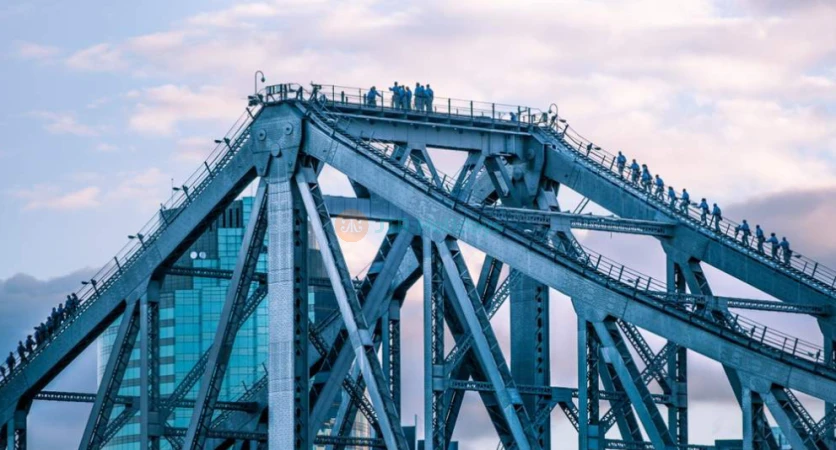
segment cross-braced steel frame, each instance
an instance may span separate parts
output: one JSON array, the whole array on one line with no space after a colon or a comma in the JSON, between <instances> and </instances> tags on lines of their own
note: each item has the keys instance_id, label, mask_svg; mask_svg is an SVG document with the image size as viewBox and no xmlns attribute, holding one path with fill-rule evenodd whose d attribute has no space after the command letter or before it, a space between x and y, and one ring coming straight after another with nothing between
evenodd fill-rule
<instances>
[{"instance_id":1,"label":"cross-braced steel frame","mask_svg":"<svg viewBox=\"0 0 836 450\"><path fill-rule=\"evenodd\" d=\"M580 449L711 448L690 443L688 423L688 352L695 352L721 363L741 411L743 449L778 449L771 425L778 426L795 449L833 449L836 395L832 303L836 296L836 272L804 257L779 261L753 243L731 236L732 223L709 228L694 208L654 196L632 182L613 156L579 136L559 117L526 108L437 99L433 110L410 110L367 102L364 92L331 86L285 84L267 87L196 175L137 238L80 293L81 305L48 340L33 351L0 383L0 443L5 448L26 449L28 411L35 400L93 403L79 449L101 449L130 421L139 422L140 448L339 449L363 447L405 450L414 446L403 429L401 393L416 387L402 385L401 306L418 280L423 278L423 321L423 337L424 449L443 450L453 441L467 391L476 391L502 446L507 449L548 449L552 446L551 414L557 406L576 429ZM160 289L166 276L223 278L230 281L214 341L170 395L160 396ZM233 271L180 267L175 263L224 209L252 182L259 186ZM269 310L269 353L265 377L233 401L219 398L238 329L265 299ZM582 246L572 232L578 229L638 235L659 241L667 258L662 277L647 276ZM577 316L578 387L551 385L550 291L570 297ZM107 327L118 330L97 393L46 392L43 388ZM390 224L362 280L351 276L334 218L364 219ZM746 309L808 315L818 321L824 338L821 347L745 319ZM708 264L772 296L774 300L743 299L714 294L704 268ZM339 309L323 320L310 321L309 291L313 286L331 289ZM349 177L354 195L324 195L319 180L325 165ZM133 350L139 350L139 396L122 395L120 390ZM510 362L503 351L492 320L505 303L510 315ZM465 153L455 176L444 175L433 158L435 148ZM585 197L578 209L562 209L557 195L563 186ZM327 278L309 276L308 251L317 248ZM825 415L816 421L797 392L825 402ZM470 272L464 243L484 255L478 273ZM373 429L371 436L352 436L351 428L361 413ZM173 427L170 420L176 408L190 410L189 427ZM607 217L580 214L589 201L615 214ZM658 350L646 340L649 332L667 341ZM267 273L255 271L267 243Z\"/></svg>"}]
</instances>

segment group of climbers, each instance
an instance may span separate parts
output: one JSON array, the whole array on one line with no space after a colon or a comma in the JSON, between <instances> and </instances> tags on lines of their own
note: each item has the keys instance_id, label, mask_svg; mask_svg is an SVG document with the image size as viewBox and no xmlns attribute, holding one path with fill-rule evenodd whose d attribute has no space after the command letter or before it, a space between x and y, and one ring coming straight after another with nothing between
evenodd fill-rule
<instances>
[{"instance_id":1,"label":"group of climbers","mask_svg":"<svg viewBox=\"0 0 836 450\"><path fill-rule=\"evenodd\" d=\"M61 303L57 308L53 307L51 313L46 320L34 328L34 338L32 334L28 335L25 341L20 341L16 350L19 358L15 358L15 352L10 352L5 362L6 366L0 365L0 374L5 378L7 371L6 367L7 365L9 375L13 372L19 359L21 363L26 362L32 353L50 339L63 323L75 314L80 304L80 300L75 293L67 296L66 303Z\"/></svg>"},{"instance_id":2,"label":"group of climbers","mask_svg":"<svg viewBox=\"0 0 836 450\"><path fill-rule=\"evenodd\" d=\"M634 158L629 168L630 181L652 196L664 202L665 188L664 180L657 174L653 178L646 164L639 165ZM779 242L774 232L767 240L761 226L756 224L755 237L758 253L764 254L764 243L771 243L771 257L777 261L779 249L784 264L789 266L793 254L788 240L784 236ZM700 213L700 219L703 225L714 227L715 231L721 234L720 224L723 219L721 209L715 202L710 209L706 199L702 198L698 206ZM670 209L677 209L683 214L688 215L688 209L691 204L690 195L686 189L682 189L681 197L677 198L676 190L671 186L667 186L667 193ZM734 241L738 239L738 235L742 235L741 241L744 246L749 247L752 233L748 223L745 219L735 229ZM615 160L619 177L624 178L627 167L627 159L620 150ZM707 219L710 213L711 219Z\"/></svg>"},{"instance_id":3,"label":"group of climbers","mask_svg":"<svg viewBox=\"0 0 836 450\"><path fill-rule=\"evenodd\" d=\"M414 92L407 86L400 85L395 81L393 86L388 89L392 92L390 107L393 108L423 112L433 112L434 92L429 84L424 86L416 82ZM372 86L365 96L365 102L366 106L377 107L377 98L383 99L383 95L377 91L376 87Z\"/></svg>"}]
</instances>

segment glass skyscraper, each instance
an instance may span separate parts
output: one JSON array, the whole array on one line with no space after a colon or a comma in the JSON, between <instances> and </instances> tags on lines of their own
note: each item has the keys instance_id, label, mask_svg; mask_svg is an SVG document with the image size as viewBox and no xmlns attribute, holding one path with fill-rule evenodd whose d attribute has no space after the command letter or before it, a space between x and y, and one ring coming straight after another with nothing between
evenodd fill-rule
<instances>
[{"instance_id":1,"label":"glass skyscraper","mask_svg":"<svg viewBox=\"0 0 836 450\"><path fill-rule=\"evenodd\" d=\"M213 342L229 283L228 279L167 275L161 288L159 309L160 335L160 394L163 399L170 395L179 383ZM177 267L234 270L254 198L245 197L233 202L192 245L176 263ZM268 331L267 303L266 298L247 320L237 333L232 354L218 400L236 400L249 387L265 375L265 365L268 355ZM309 295L310 319L315 322L322 319L337 308L333 293L328 288L312 287ZM105 447L112 450L135 450L139 448L139 419L136 415ZM139 342L137 341L120 389L120 395L139 396ZM119 326L116 322L105 331L98 341L98 375L100 381ZM312 249L309 253L309 277L314 278L326 278L318 250ZM174 427L188 427L191 416L191 409L176 409L169 422ZM368 423L359 415L355 428L355 436L370 436ZM262 250L256 270L263 273L267 271L267 254ZM186 398L195 399L200 385L196 385ZM120 413L122 406L117 405L113 412L112 418ZM170 448L164 438L161 442L162 448Z\"/></svg>"}]
</instances>

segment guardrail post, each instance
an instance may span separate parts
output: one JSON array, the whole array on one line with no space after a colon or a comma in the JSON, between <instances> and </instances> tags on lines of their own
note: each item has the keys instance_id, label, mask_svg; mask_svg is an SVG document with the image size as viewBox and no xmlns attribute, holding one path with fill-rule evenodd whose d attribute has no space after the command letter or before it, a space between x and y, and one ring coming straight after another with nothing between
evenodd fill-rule
<instances>
[{"instance_id":1,"label":"guardrail post","mask_svg":"<svg viewBox=\"0 0 836 450\"><path fill-rule=\"evenodd\" d=\"M451 104L451 99L448 98L448 115L449 117L452 113Z\"/></svg>"},{"instance_id":2,"label":"guardrail post","mask_svg":"<svg viewBox=\"0 0 836 450\"><path fill-rule=\"evenodd\" d=\"M474 116L473 102L471 99L470 104L470 114L472 120Z\"/></svg>"}]
</instances>

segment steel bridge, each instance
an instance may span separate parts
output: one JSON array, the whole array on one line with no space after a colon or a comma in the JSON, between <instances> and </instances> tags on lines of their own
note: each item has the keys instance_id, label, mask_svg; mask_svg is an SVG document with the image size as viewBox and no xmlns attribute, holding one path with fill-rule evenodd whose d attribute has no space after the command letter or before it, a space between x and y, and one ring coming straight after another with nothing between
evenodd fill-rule
<instances>
[{"instance_id":1,"label":"steel bridge","mask_svg":"<svg viewBox=\"0 0 836 450\"><path fill-rule=\"evenodd\" d=\"M26 449L28 412L34 401L90 402L93 406L79 449L100 449L128 422L138 417L141 448L245 448L294 449L363 447L405 450L411 447L402 428L400 310L408 290L423 279L425 449L445 449L451 443L466 391L477 392L505 449L549 449L554 439L550 429L551 414L564 414L575 428L580 449L668 449L713 448L690 443L687 352L695 352L721 364L742 412L743 449L778 449L766 411L795 449L834 449L836 374L832 305L836 294L836 271L800 255L782 262L735 238L735 223L726 219L718 228L706 226L694 206L679 208L646 192L619 173L615 157L583 138L553 113L530 108L439 98L428 112L391 107L393 103L368 104L365 91L334 86L281 84L251 97L249 107L207 160L134 238L77 295L82 300L76 312L0 382L0 444L5 448ZM230 279L214 342L170 395L160 396L159 290L166 275ZM258 188L235 268L229 271L179 267L175 263L218 214L253 182ZM218 400L236 332L254 309L269 300L269 353L266 376L235 401ZM647 276L579 244L572 233L578 229L640 235L659 242L667 260L664 278ZM578 316L578 386L550 386L549 289L568 295ZM46 386L114 322L119 328L97 393L44 391ZM362 280L351 277L338 239L334 216L388 222L388 231ZM822 343L811 343L746 319L745 309L811 316L820 326ZM775 298L770 301L715 295L702 267L707 264ZM309 324L307 292L313 286L331 287L340 309L326 320ZM324 196L317 178L327 164L352 182L353 196ZM510 364L501 349L490 320L508 302L511 316ZM139 395L118 394L135 342L140 355ZM454 176L442 174L429 149L460 151L465 160ZM328 278L308 276L306 257L310 241L319 249ZM561 185L582 195L585 201L575 210L560 207L557 197ZM467 269L460 242L486 255L478 275ZM352 437L349 430L360 413L375 429L372 437ZM823 417L814 418L795 393L801 393L826 403ZM169 421L176 407L192 411L188 428L175 428ZM608 210L612 216L581 214L587 201ZM668 340L657 352L646 341L647 332ZM255 271L266 238L268 272ZM336 412L332 407L341 391L346 391Z\"/></svg>"}]
</instances>

